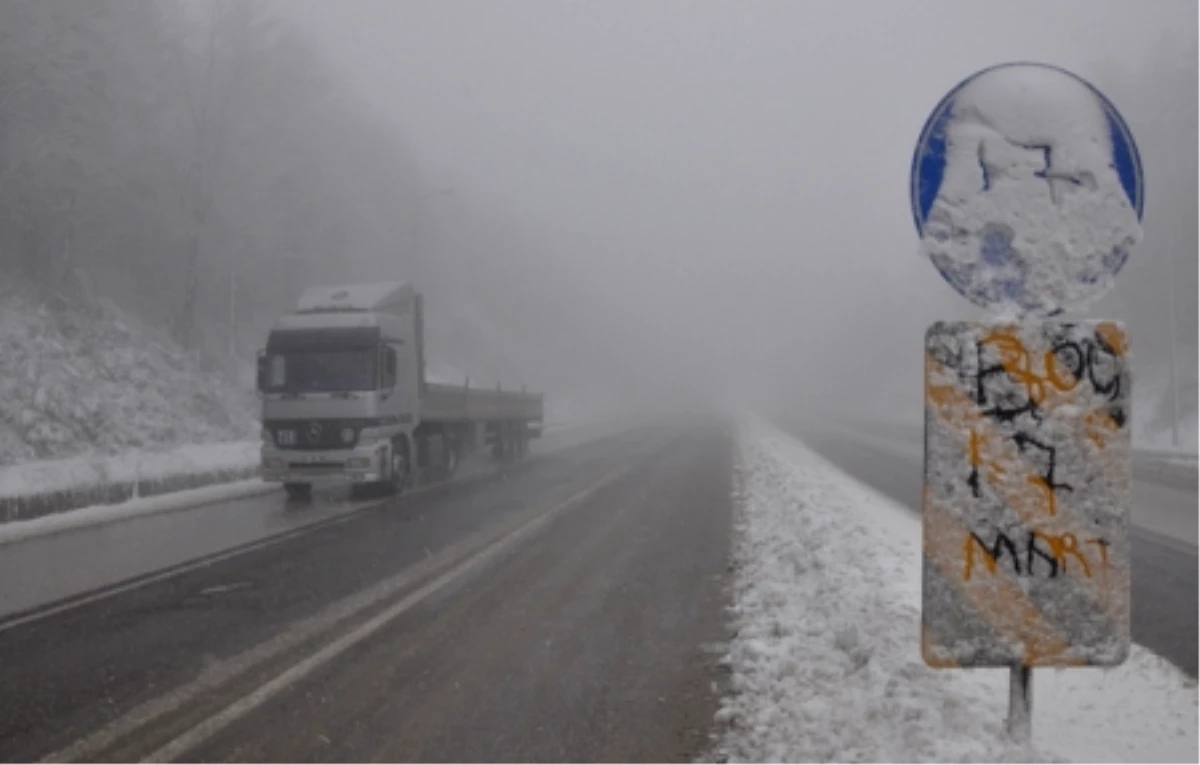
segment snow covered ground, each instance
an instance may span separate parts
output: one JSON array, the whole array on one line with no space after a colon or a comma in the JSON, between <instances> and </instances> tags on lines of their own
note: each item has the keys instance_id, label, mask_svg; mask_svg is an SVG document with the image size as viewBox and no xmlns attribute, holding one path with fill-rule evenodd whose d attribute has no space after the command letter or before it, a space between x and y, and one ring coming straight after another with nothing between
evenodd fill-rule
<instances>
[{"instance_id":1,"label":"snow covered ground","mask_svg":"<svg viewBox=\"0 0 1200 765\"><path fill-rule=\"evenodd\" d=\"M1195 457L1197 453L1198 431L1197 425L1199 421L1194 417L1190 417L1182 422L1179 428L1179 446L1174 445L1174 434L1171 426L1151 427L1142 428L1134 434L1134 445L1136 449L1171 451Z\"/></svg>"},{"instance_id":2,"label":"snow covered ground","mask_svg":"<svg viewBox=\"0 0 1200 765\"><path fill-rule=\"evenodd\" d=\"M136 449L152 450L257 437L259 427L253 391L201 365L162 332L104 300L46 294L29 285L10 280L0 287L0 465L89 454L112 455Z\"/></svg>"},{"instance_id":3,"label":"snow covered ground","mask_svg":"<svg viewBox=\"0 0 1200 765\"><path fill-rule=\"evenodd\" d=\"M195 445L160 451L134 451L111 456L78 457L56 460L33 461L0 467L0 499L56 492L76 491L99 485L140 482L153 483L173 476L242 471L254 468L259 462L260 441L256 440Z\"/></svg>"},{"instance_id":4,"label":"snow covered ground","mask_svg":"<svg viewBox=\"0 0 1200 765\"><path fill-rule=\"evenodd\" d=\"M1034 741L1031 750L1007 738L1004 731L1007 697L1007 670L932 670L920 657L921 531L917 518L849 478L801 443L751 418L742 425L735 488L740 509L735 529L734 618L738 629L726 659L731 672L730 690L717 717L725 726L713 758L737 761L1197 761L1197 692L1195 683L1170 664L1136 645L1126 665L1113 669L1036 670L1034 674Z\"/></svg>"}]
</instances>

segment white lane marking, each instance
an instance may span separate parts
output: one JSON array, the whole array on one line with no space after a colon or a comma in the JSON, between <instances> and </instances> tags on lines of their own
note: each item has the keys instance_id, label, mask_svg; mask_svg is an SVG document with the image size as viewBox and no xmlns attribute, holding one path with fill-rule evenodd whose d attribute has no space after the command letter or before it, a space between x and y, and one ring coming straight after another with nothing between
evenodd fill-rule
<instances>
[{"instance_id":1,"label":"white lane marking","mask_svg":"<svg viewBox=\"0 0 1200 765\"><path fill-rule=\"evenodd\" d=\"M217 585L208 587L201 590L199 595L206 596L223 594L236 591L250 587L252 583L247 581L242 581L226 585Z\"/></svg>"},{"instance_id":2,"label":"white lane marking","mask_svg":"<svg viewBox=\"0 0 1200 765\"><path fill-rule=\"evenodd\" d=\"M95 760L97 754L162 716L182 707L202 694L212 690L332 628L338 623L380 602L467 555L482 555L490 557L492 547L506 540L515 540L519 534L540 519L547 518L580 501L630 470L634 466L627 466L607 474L595 483L548 510L527 511L496 529L485 529L458 541L391 578L330 605L320 612L287 627L274 637L203 671L193 680L163 695L142 703L120 717L67 747L44 757L41 762L62 762L76 760ZM486 558L474 557L465 562L480 562Z\"/></svg>"},{"instance_id":3,"label":"white lane marking","mask_svg":"<svg viewBox=\"0 0 1200 765\"><path fill-rule=\"evenodd\" d=\"M548 510L540 513L503 536L369 620L302 660L253 691L169 742L144 758L141 762L168 762L201 744L226 727L246 715L349 649L371 636L419 603L453 582L490 561L531 536L567 509L580 503L631 470L629 465L607 475L595 483Z\"/></svg>"}]
</instances>

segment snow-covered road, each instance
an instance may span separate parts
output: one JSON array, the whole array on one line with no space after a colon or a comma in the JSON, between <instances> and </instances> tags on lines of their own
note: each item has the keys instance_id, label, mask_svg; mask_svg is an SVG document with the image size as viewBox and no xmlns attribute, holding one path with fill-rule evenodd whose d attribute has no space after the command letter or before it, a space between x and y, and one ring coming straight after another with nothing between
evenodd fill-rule
<instances>
[{"instance_id":1,"label":"snow-covered road","mask_svg":"<svg viewBox=\"0 0 1200 765\"><path fill-rule=\"evenodd\" d=\"M714 757L742 761L1001 761L1061 759L1072 761L1197 761L1197 690L1194 682L1169 663L1135 644L1128 663L1116 669L1035 670L1034 684L1034 750L1028 750L1006 738L1007 670L932 670L920 658L921 530L918 518L846 476L803 444L759 421L747 420L740 431L736 485L739 512L735 529L734 618L737 632L728 652L732 686L717 719L726 725Z\"/></svg>"}]
</instances>

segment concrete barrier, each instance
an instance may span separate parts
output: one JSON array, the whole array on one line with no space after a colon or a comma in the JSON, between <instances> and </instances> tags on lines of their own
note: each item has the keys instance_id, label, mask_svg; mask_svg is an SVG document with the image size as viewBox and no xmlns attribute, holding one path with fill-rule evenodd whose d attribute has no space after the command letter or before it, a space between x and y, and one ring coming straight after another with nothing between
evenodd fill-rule
<instances>
[{"instance_id":1,"label":"concrete barrier","mask_svg":"<svg viewBox=\"0 0 1200 765\"><path fill-rule=\"evenodd\" d=\"M166 450L36 461L0 466L0 523L22 521L91 506L116 504L136 499L254 478L259 474L258 442L230 442L187 446Z\"/></svg>"},{"instance_id":2,"label":"concrete barrier","mask_svg":"<svg viewBox=\"0 0 1200 765\"><path fill-rule=\"evenodd\" d=\"M143 498L207 486L244 480L256 477L259 473L258 466L238 469L219 469L200 472L187 472L143 479L121 480L15 496L0 497L0 523L23 521L91 506L116 504L137 498Z\"/></svg>"},{"instance_id":3,"label":"concrete barrier","mask_svg":"<svg viewBox=\"0 0 1200 765\"><path fill-rule=\"evenodd\" d=\"M1135 477L1146 478L1184 490L1196 491L1198 482L1198 467L1197 456L1184 453L1160 450L1134 448L1133 465Z\"/></svg>"},{"instance_id":4,"label":"concrete barrier","mask_svg":"<svg viewBox=\"0 0 1200 765\"><path fill-rule=\"evenodd\" d=\"M255 478L260 475L257 441L184 447L160 453L131 454L97 458L86 457L29 463L0 467L0 525L96 506L120 504L127 501ZM594 431L606 432L606 428L618 429L623 425L620 420L597 419L593 421L559 422L547 423L539 444L568 445Z\"/></svg>"}]
</instances>

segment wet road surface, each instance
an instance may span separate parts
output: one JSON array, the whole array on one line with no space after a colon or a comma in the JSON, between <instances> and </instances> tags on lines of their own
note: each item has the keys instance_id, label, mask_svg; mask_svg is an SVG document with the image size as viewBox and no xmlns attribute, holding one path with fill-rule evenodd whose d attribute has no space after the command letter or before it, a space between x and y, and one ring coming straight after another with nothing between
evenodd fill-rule
<instances>
[{"instance_id":1,"label":"wet road surface","mask_svg":"<svg viewBox=\"0 0 1200 765\"><path fill-rule=\"evenodd\" d=\"M719 675L711 645L725 639L724 584L730 541L730 434L719 424L674 424L623 432L524 463L501 477L444 486L416 496L371 505L278 541L142 584L94 593L78 606L29 612L0 622L0 687L6 706L0 721L0 755L7 760L54 760L478 761L675 761L696 758L707 746Z\"/></svg>"}]
</instances>

